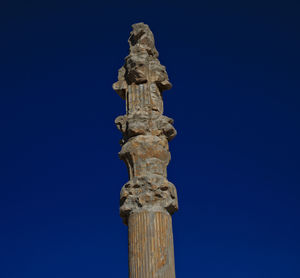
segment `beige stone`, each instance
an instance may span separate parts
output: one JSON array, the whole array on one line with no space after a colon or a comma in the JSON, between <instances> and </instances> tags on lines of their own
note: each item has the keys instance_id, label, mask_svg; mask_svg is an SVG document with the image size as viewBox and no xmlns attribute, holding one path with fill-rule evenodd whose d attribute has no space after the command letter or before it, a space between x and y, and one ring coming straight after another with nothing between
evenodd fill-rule
<instances>
[{"instance_id":1,"label":"beige stone","mask_svg":"<svg viewBox=\"0 0 300 278\"><path fill-rule=\"evenodd\" d=\"M177 195L175 186L167 180L167 169L170 159L170 155L168 142L176 136L176 131L173 125L173 120L163 115L163 105L162 92L172 88L165 67L160 64L152 32L146 24L142 23L133 24L129 39L130 53L125 59L125 64L119 71L117 82L113 84L113 88L126 102L126 115L120 116L115 119L116 126L121 132L123 136L121 143L122 148L119 155L128 168L129 180L122 188L120 195L120 214L125 224L129 225L129 259L130 263L129 270L131 278L170 278L175 276L171 215L178 209Z\"/></svg>"}]
</instances>

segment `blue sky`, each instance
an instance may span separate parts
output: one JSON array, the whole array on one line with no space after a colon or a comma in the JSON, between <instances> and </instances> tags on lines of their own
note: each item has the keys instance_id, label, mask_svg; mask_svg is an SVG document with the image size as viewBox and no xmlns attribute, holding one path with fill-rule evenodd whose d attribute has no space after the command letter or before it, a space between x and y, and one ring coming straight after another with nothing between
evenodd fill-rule
<instances>
[{"instance_id":1,"label":"blue sky","mask_svg":"<svg viewBox=\"0 0 300 278\"><path fill-rule=\"evenodd\" d=\"M11 1L1 4L0 29L0 114L1 128L0 161L0 278L127 277L127 227L123 225L118 213L119 191L128 178L126 167L118 158L120 133L114 125L114 118L125 113L125 104L111 87L128 51L128 40L131 24L142 21L148 23L154 34L161 63L166 66L173 89L164 93L165 115L174 118L178 135L170 144L172 159L168 169L168 179L177 186L180 210L173 217L177 277L234 278L299 278L300 241L299 237L300 189L299 77L300 69L299 7L295 1L168 1L82 1Z\"/></svg>"}]
</instances>

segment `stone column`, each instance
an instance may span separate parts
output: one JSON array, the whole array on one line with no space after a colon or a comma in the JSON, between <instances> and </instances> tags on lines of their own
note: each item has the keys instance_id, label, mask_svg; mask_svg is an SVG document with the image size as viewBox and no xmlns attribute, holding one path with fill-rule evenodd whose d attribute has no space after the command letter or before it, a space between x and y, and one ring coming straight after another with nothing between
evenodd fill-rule
<instances>
[{"instance_id":1,"label":"stone column","mask_svg":"<svg viewBox=\"0 0 300 278\"><path fill-rule=\"evenodd\" d=\"M133 24L129 39L130 53L125 59L125 65L119 70L118 81L113 84L113 88L126 102L126 115L117 117L115 122L123 137L121 141L122 148L119 155L128 168L129 180L122 188L120 196L120 214L128 228L129 240L129 278L175 278L175 273L172 226L171 216L178 208L176 188L172 183L167 180L167 166L170 160L170 155L168 142L175 137L176 131L173 126L173 120L163 115L163 106L162 93L172 87L164 66L160 65L153 35L147 24L142 23Z\"/></svg>"}]
</instances>

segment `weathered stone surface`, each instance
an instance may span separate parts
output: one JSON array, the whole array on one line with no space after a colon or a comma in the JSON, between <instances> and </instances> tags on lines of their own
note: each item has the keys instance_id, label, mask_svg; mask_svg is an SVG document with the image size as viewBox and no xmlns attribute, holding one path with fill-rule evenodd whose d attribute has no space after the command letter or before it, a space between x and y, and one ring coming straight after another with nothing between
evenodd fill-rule
<instances>
[{"instance_id":1,"label":"weathered stone surface","mask_svg":"<svg viewBox=\"0 0 300 278\"><path fill-rule=\"evenodd\" d=\"M147 175L149 176L135 177L128 182L123 187L121 191L121 197L120 204L122 209L121 212L121 217L127 219L127 218L135 207L138 206L140 209L134 211L144 210L155 211L160 211L163 207L172 215L177 209L177 195L175 186L170 182L167 179L163 178L159 175Z\"/></svg>"},{"instance_id":2,"label":"weathered stone surface","mask_svg":"<svg viewBox=\"0 0 300 278\"><path fill-rule=\"evenodd\" d=\"M126 115L120 116L116 118L115 122L118 128L122 133L123 137L121 141L122 148L119 154L121 159L125 162L129 173L129 180L123 187L121 191L120 202L120 214L126 224L128 222L128 218L133 212L148 211L163 211L172 214L178 209L176 187L167 180L167 167L170 160L170 155L168 142L176 136L176 131L173 125L173 120L163 115L163 105L162 92L172 87L167 74L165 67L161 65L158 59L158 52L155 47L153 35L147 24L141 23L132 25L133 29L128 40L130 48L130 53L125 59L125 64L119 71L117 82L113 84L113 88L126 102Z\"/></svg>"},{"instance_id":3,"label":"weathered stone surface","mask_svg":"<svg viewBox=\"0 0 300 278\"><path fill-rule=\"evenodd\" d=\"M175 278L175 273L174 252L173 243L172 222L171 215L165 212L159 211L140 211L130 215L128 223L128 235L129 243L128 247L129 255L129 278Z\"/></svg>"}]
</instances>

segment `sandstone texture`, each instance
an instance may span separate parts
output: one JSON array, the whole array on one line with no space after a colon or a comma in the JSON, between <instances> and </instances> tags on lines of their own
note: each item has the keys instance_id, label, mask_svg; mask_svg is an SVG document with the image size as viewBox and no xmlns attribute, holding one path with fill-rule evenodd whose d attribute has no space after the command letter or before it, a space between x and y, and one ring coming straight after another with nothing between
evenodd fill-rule
<instances>
[{"instance_id":1,"label":"sandstone texture","mask_svg":"<svg viewBox=\"0 0 300 278\"><path fill-rule=\"evenodd\" d=\"M126 115L120 116L115 119L116 126L121 132L123 136L121 143L122 148L119 154L120 158L124 161L128 169L129 175L129 181L123 186L120 196L120 214L126 224L128 223L128 218L133 212L150 211L161 211L173 214L178 208L176 188L172 183L167 180L167 169L170 159L170 155L168 141L172 140L176 135L176 131L173 125L173 120L163 115L163 105L162 92L172 88L165 67L158 61L158 52L155 47L154 37L147 24L141 23L132 25L133 29L128 40L130 48L130 53L125 59L125 64L119 71L117 82L113 84L113 88L126 102Z\"/></svg>"},{"instance_id":2,"label":"sandstone texture","mask_svg":"<svg viewBox=\"0 0 300 278\"><path fill-rule=\"evenodd\" d=\"M128 224L129 254L129 278L175 278L175 266L173 242L172 221L171 215L168 214L161 211L154 212L144 211L143 211L130 215Z\"/></svg>"}]
</instances>

